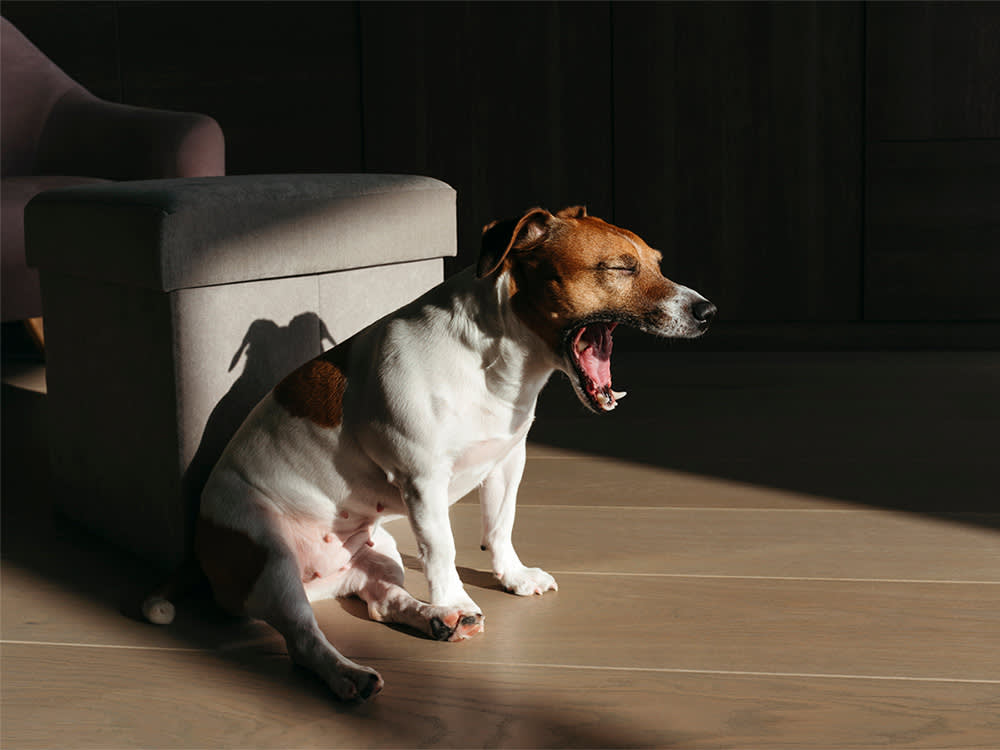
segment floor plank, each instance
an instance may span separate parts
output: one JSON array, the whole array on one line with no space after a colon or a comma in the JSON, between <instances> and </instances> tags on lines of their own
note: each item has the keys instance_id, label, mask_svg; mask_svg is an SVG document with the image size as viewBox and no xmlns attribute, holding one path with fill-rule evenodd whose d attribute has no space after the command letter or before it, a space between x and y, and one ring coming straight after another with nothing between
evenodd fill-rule
<instances>
[{"instance_id":1,"label":"floor plank","mask_svg":"<svg viewBox=\"0 0 1000 750\"><path fill-rule=\"evenodd\" d=\"M820 496L739 482L626 460L592 455L529 442L529 457L519 493L519 508L528 505L607 505L636 507L748 508L857 509L856 504ZM468 499L475 500L475 492Z\"/></svg>"},{"instance_id":2,"label":"floor plank","mask_svg":"<svg viewBox=\"0 0 1000 750\"><path fill-rule=\"evenodd\" d=\"M562 382L547 389L522 488L515 536L523 559L556 572L560 591L523 599L500 591L479 544L479 510L473 498L453 508L461 576L487 615L485 634L462 644L443 644L369 621L359 600L326 601L315 606L322 628L344 653L382 671L387 689L361 708L337 704L316 678L291 666L280 638L265 624L227 618L201 599L182 601L174 625L161 629L135 620L135 603L157 576L148 565L49 515L45 493L44 392L36 373L20 373L21 387L4 386L3 565L0 569L0 746L15 748L387 747L988 748L1000 747L1000 519L995 502L999 359L993 355L717 355L705 358L625 357L615 371L637 389L608 420L584 414ZM397 522L411 592L427 596L411 533Z\"/></svg>"},{"instance_id":3,"label":"floor plank","mask_svg":"<svg viewBox=\"0 0 1000 750\"><path fill-rule=\"evenodd\" d=\"M738 510L619 507L530 506L518 508L514 539L522 559L534 565L564 571L914 580L956 580L1000 583L1000 536L990 527L898 513L878 511L796 510ZM477 503L454 505L451 515L460 564L473 568L490 566L488 555L477 548L480 540L480 512ZM416 555L416 541L405 521L387 524L405 554ZM958 516L954 519L978 520L982 515Z\"/></svg>"},{"instance_id":4,"label":"floor plank","mask_svg":"<svg viewBox=\"0 0 1000 750\"><path fill-rule=\"evenodd\" d=\"M4 747L43 748L61 744L80 748L135 747L499 747L872 748L984 748L999 739L997 686L972 684L939 685L909 682L691 674L671 674L379 660L373 665L394 678L375 702L357 709L332 704L321 685L276 657L261 655L236 663L203 653L113 652L56 647L5 646L4 680L25 686L4 696L2 738Z\"/></svg>"},{"instance_id":5,"label":"floor plank","mask_svg":"<svg viewBox=\"0 0 1000 750\"><path fill-rule=\"evenodd\" d=\"M356 600L335 600L315 604L318 620L332 642L352 659L431 659L451 662L539 664L613 668L823 675L934 680L1000 680L1000 588L984 585L636 577L571 574L561 576L559 592L540 597L519 598L500 591L487 574L464 570L468 590L487 615L486 635L460 644L442 644L368 621L363 605ZM190 619L168 629L117 621L113 611L74 617L64 603L49 607L30 606L15 595L7 601L4 640L14 642L102 644L135 648L190 648L230 652L246 649L282 654L282 641L265 625L241 622L208 628ZM426 582L414 572L407 583L415 595L426 598Z\"/></svg>"}]
</instances>

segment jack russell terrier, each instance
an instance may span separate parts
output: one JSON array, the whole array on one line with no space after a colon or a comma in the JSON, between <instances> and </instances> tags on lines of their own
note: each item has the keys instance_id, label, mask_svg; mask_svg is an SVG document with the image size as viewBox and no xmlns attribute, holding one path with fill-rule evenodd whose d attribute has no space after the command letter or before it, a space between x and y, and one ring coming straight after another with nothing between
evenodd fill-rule
<instances>
[{"instance_id":1,"label":"jack russell terrier","mask_svg":"<svg viewBox=\"0 0 1000 750\"><path fill-rule=\"evenodd\" d=\"M506 590L522 596L558 589L551 574L522 564L511 542L517 491L525 463L526 441L539 393L554 370L565 372L583 404L597 414L612 411L625 394L612 389L610 362L613 328L621 323L664 337L698 337L706 331L717 309L701 295L662 276L659 255L635 234L588 215L583 207L571 207L553 214L537 207L516 220L491 223L484 230L478 267L465 270L291 373L261 401L233 437L203 489L194 553L218 603L226 610L267 621L284 636L291 659L317 673L341 700L367 700L384 687L380 674L345 657L332 646L318 626L310 601L355 594L366 603L372 620L404 624L439 640L458 641L484 631L484 615L466 592L456 570L449 506L479 486L483 548L492 556L492 570ZM429 586L429 603L417 600L403 588L404 568L396 544L382 524L405 515L412 525ZM142 611L151 622L166 623L174 618L167 588L145 600Z\"/></svg>"}]
</instances>

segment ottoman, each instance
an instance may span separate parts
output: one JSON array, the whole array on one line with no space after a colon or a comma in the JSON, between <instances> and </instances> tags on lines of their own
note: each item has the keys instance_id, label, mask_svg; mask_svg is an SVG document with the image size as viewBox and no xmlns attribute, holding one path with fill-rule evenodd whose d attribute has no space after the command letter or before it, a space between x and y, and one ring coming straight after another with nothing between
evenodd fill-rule
<instances>
[{"instance_id":1,"label":"ottoman","mask_svg":"<svg viewBox=\"0 0 1000 750\"><path fill-rule=\"evenodd\" d=\"M200 491L223 447L253 406L289 371L443 280L443 257L456 254L455 193L448 185L427 177L392 175L269 175L177 179L105 184L48 191L31 200L25 212L28 261L40 270L45 324L52 490L55 508L103 536L164 569L180 562L189 548Z\"/></svg>"}]
</instances>

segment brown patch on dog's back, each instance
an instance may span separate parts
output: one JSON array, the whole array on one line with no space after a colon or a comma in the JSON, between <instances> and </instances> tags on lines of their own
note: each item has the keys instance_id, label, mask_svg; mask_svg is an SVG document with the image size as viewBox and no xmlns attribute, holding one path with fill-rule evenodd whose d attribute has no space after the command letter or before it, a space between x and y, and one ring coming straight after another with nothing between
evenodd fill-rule
<instances>
[{"instance_id":1,"label":"brown patch on dog's back","mask_svg":"<svg viewBox=\"0 0 1000 750\"><path fill-rule=\"evenodd\" d=\"M275 400L280 404L293 416L306 418L319 426L333 428L341 423L343 411L343 398L347 385L347 379L340 366L326 358L320 357L305 364L283 379L274 390Z\"/></svg>"},{"instance_id":2,"label":"brown patch on dog's back","mask_svg":"<svg viewBox=\"0 0 1000 750\"><path fill-rule=\"evenodd\" d=\"M233 614L244 614L248 597L267 562L268 550L251 539L246 533L218 525L210 520L199 517L195 540L196 553L201 567L209 581L216 601L224 609Z\"/></svg>"}]
</instances>

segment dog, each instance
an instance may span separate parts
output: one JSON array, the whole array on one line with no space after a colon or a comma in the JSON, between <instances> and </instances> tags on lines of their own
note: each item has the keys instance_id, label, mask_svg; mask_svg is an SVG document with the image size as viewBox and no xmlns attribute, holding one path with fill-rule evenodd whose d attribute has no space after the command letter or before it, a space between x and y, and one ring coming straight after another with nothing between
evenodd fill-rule
<instances>
[{"instance_id":1,"label":"dog","mask_svg":"<svg viewBox=\"0 0 1000 750\"><path fill-rule=\"evenodd\" d=\"M599 415L614 410L625 394L612 389L610 362L613 329L620 323L658 336L694 338L703 334L716 314L715 306L699 294L662 276L659 254L635 234L588 215L584 207L574 206L555 213L536 207L515 220L494 222L484 227L479 262L292 372L264 397L233 436L204 486L194 544L196 559L218 603L228 611L267 621L284 637L290 658L319 675L342 701L366 701L382 691L382 676L339 653L319 628L310 602L353 594L365 602L372 620L409 626L437 640L458 641L484 631L484 614L465 590L457 572L448 507L478 486L482 515L482 549L491 555L493 573L505 589L520 596L558 590L552 575L522 563L511 542L516 496L525 463L526 442L539 393L554 371L565 372L582 404ZM429 586L429 602L419 601L405 590L403 561L383 522L406 516L413 530ZM153 594L142 606L148 620L169 623L175 610L164 594Z\"/></svg>"}]
</instances>

